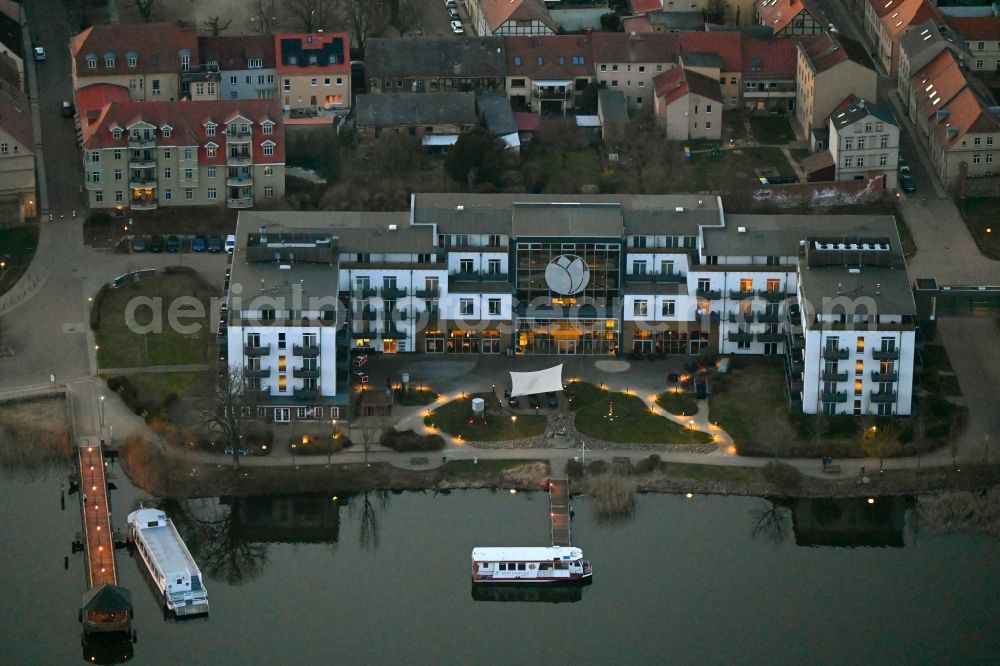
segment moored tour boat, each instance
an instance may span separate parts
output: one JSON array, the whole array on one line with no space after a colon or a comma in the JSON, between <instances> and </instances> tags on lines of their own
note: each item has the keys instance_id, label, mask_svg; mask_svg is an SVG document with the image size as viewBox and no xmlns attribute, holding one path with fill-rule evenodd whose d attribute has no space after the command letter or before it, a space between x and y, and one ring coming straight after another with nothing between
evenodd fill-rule
<instances>
[{"instance_id":1,"label":"moored tour boat","mask_svg":"<svg viewBox=\"0 0 1000 666\"><path fill-rule=\"evenodd\" d=\"M209 606L202 575L187 548L170 519L161 510L141 508L128 516L128 536L142 560L145 564L153 582L163 596L166 610L178 617L208 614Z\"/></svg>"},{"instance_id":2,"label":"moored tour boat","mask_svg":"<svg viewBox=\"0 0 1000 666\"><path fill-rule=\"evenodd\" d=\"M484 547L474 548L472 552L472 579L474 583L572 583L588 581L592 575L592 567L590 561L583 559L581 548L553 546L551 547Z\"/></svg>"}]
</instances>

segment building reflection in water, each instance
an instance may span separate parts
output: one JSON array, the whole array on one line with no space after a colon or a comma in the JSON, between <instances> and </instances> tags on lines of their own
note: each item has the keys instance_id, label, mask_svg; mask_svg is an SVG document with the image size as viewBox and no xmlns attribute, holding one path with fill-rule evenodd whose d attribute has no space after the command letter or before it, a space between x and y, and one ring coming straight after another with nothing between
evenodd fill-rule
<instances>
[{"instance_id":1,"label":"building reflection in water","mask_svg":"<svg viewBox=\"0 0 1000 666\"><path fill-rule=\"evenodd\" d=\"M120 664L131 660L135 654L130 632L115 632L113 633L83 633L81 640L83 660L88 663L97 664Z\"/></svg>"},{"instance_id":2,"label":"building reflection in water","mask_svg":"<svg viewBox=\"0 0 1000 666\"><path fill-rule=\"evenodd\" d=\"M780 504L790 508L796 545L805 546L848 547L891 547L900 548L905 545L905 532L906 510L912 506L912 498L907 496L888 496L886 497L831 499L808 499L781 500Z\"/></svg>"}]
</instances>

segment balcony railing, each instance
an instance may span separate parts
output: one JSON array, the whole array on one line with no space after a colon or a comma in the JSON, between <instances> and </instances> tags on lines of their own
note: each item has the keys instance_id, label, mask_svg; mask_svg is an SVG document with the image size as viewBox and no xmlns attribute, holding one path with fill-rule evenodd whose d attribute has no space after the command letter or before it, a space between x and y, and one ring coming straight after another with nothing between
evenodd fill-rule
<instances>
[{"instance_id":1,"label":"balcony railing","mask_svg":"<svg viewBox=\"0 0 1000 666\"><path fill-rule=\"evenodd\" d=\"M430 289L419 289L415 290L415 296L419 298L436 298L440 297L440 288L434 288Z\"/></svg>"},{"instance_id":2,"label":"balcony railing","mask_svg":"<svg viewBox=\"0 0 1000 666\"><path fill-rule=\"evenodd\" d=\"M305 379L306 378L319 378L320 373L320 369L313 369L297 368L293 370L293 377Z\"/></svg>"},{"instance_id":3,"label":"balcony railing","mask_svg":"<svg viewBox=\"0 0 1000 666\"><path fill-rule=\"evenodd\" d=\"M228 208L248 208L252 207L254 201L252 197L230 197L226 199Z\"/></svg>"},{"instance_id":4,"label":"balcony railing","mask_svg":"<svg viewBox=\"0 0 1000 666\"><path fill-rule=\"evenodd\" d=\"M260 368L249 368L245 370L245 376L252 378L266 378L270 376L271 372L269 367L262 367Z\"/></svg>"},{"instance_id":5,"label":"balcony railing","mask_svg":"<svg viewBox=\"0 0 1000 666\"><path fill-rule=\"evenodd\" d=\"M887 350L877 349L872 349L872 358L877 361L890 360L898 360L900 355L898 349Z\"/></svg>"},{"instance_id":6,"label":"balcony railing","mask_svg":"<svg viewBox=\"0 0 1000 666\"><path fill-rule=\"evenodd\" d=\"M382 292L382 296L385 298L399 298L406 297L408 293L406 287L383 287Z\"/></svg>"},{"instance_id":7,"label":"balcony railing","mask_svg":"<svg viewBox=\"0 0 1000 666\"><path fill-rule=\"evenodd\" d=\"M843 392L824 392L821 397L822 401L828 403L847 403L847 391Z\"/></svg>"},{"instance_id":8,"label":"balcony railing","mask_svg":"<svg viewBox=\"0 0 1000 666\"><path fill-rule=\"evenodd\" d=\"M785 337L785 333L756 333L756 340L759 342L780 342L784 341Z\"/></svg>"},{"instance_id":9,"label":"balcony railing","mask_svg":"<svg viewBox=\"0 0 1000 666\"><path fill-rule=\"evenodd\" d=\"M229 187L245 187L253 185L253 179L252 175L241 175L243 176L227 177L226 185Z\"/></svg>"},{"instance_id":10,"label":"balcony railing","mask_svg":"<svg viewBox=\"0 0 1000 666\"><path fill-rule=\"evenodd\" d=\"M128 138L128 145L130 148L143 149L156 147L156 141L155 137L146 138L144 137L135 137L130 134Z\"/></svg>"},{"instance_id":11,"label":"balcony railing","mask_svg":"<svg viewBox=\"0 0 1000 666\"><path fill-rule=\"evenodd\" d=\"M295 389L293 392L293 397L296 399L315 399L319 398L319 389Z\"/></svg>"},{"instance_id":12,"label":"balcony railing","mask_svg":"<svg viewBox=\"0 0 1000 666\"><path fill-rule=\"evenodd\" d=\"M543 90L535 89L532 94L535 99L544 100L565 100L569 98L570 94L569 90Z\"/></svg>"},{"instance_id":13,"label":"balcony railing","mask_svg":"<svg viewBox=\"0 0 1000 666\"><path fill-rule=\"evenodd\" d=\"M643 283L647 282L652 283L681 283L686 281L686 276L682 274L672 273L666 273L648 272L646 273L635 273L626 275L626 281Z\"/></svg>"},{"instance_id":14,"label":"balcony railing","mask_svg":"<svg viewBox=\"0 0 1000 666\"><path fill-rule=\"evenodd\" d=\"M293 355L309 358L314 358L318 356L320 352L320 349L318 345L293 345Z\"/></svg>"},{"instance_id":15,"label":"balcony railing","mask_svg":"<svg viewBox=\"0 0 1000 666\"><path fill-rule=\"evenodd\" d=\"M227 165L234 166L247 166L253 164L253 158L252 154L238 154L236 155L228 154L226 159Z\"/></svg>"},{"instance_id":16,"label":"balcony railing","mask_svg":"<svg viewBox=\"0 0 1000 666\"><path fill-rule=\"evenodd\" d=\"M760 323L771 324L775 324L779 323L780 319L780 315L776 313L758 312L756 315L756 321Z\"/></svg>"},{"instance_id":17,"label":"balcony railing","mask_svg":"<svg viewBox=\"0 0 1000 666\"><path fill-rule=\"evenodd\" d=\"M871 371L871 381L881 383L894 382L898 381L898 372L893 372L883 373L879 371Z\"/></svg>"},{"instance_id":18,"label":"balcony railing","mask_svg":"<svg viewBox=\"0 0 1000 666\"><path fill-rule=\"evenodd\" d=\"M245 350L246 356L252 358L265 356L270 354L270 344L265 345L260 345L256 346L246 345Z\"/></svg>"},{"instance_id":19,"label":"balcony railing","mask_svg":"<svg viewBox=\"0 0 1000 666\"><path fill-rule=\"evenodd\" d=\"M227 143L249 143L252 139L252 132L227 132L225 134Z\"/></svg>"},{"instance_id":20,"label":"balcony railing","mask_svg":"<svg viewBox=\"0 0 1000 666\"><path fill-rule=\"evenodd\" d=\"M727 336L728 341L733 342L752 342L754 338L754 333L747 333L729 332Z\"/></svg>"},{"instance_id":21,"label":"balcony railing","mask_svg":"<svg viewBox=\"0 0 1000 666\"><path fill-rule=\"evenodd\" d=\"M874 391L870 393L870 402L875 403L888 403L895 402L897 398L897 393L893 391L887 391L883 392L879 391Z\"/></svg>"},{"instance_id":22,"label":"balcony railing","mask_svg":"<svg viewBox=\"0 0 1000 666\"><path fill-rule=\"evenodd\" d=\"M377 296L378 290L374 288L359 288L354 291L354 298L359 299L369 298Z\"/></svg>"},{"instance_id":23,"label":"balcony railing","mask_svg":"<svg viewBox=\"0 0 1000 666\"><path fill-rule=\"evenodd\" d=\"M374 309L370 308L363 308L358 314L358 318L364 321L373 321L377 319L377 313Z\"/></svg>"},{"instance_id":24,"label":"balcony railing","mask_svg":"<svg viewBox=\"0 0 1000 666\"><path fill-rule=\"evenodd\" d=\"M729 290L729 297L734 300L740 300L752 298L755 296L755 292L752 290L747 291L737 290Z\"/></svg>"},{"instance_id":25,"label":"balcony railing","mask_svg":"<svg viewBox=\"0 0 1000 666\"><path fill-rule=\"evenodd\" d=\"M138 189L155 188L157 185L157 179L154 177L145 177L141 178L129 178L129 189Z\"/></svg>"},{"instance_id":26,"label":"balcony railing","mask_svg":"<svg viewBox=\"0 0 1000 666\"><path fill-rule=\"evenodd\" d=\"M831 360L846 360L850 355L850 350L846 348L825 348L823 351L823 358Z\"/></svg>"},{"instance_id":27,"label":"balcony railing","mask_svg":"<svg viewBox=\"0 0 1000 666\"><path fill-rule=\"evenodd\" d=\"M129 156L128 163L131 168L148 168L155 167L157 163L155 157L149 156Z\"/></svg>"},{"instance_id":28,"label":"balcony railing","mask_svg":"<svg viewBox=\"0 0 1000 666\"><path fill-rule=\"evenodd\" d=\"M721 290L705 290L700 288L696 290L696 295L698 299L709 300L721 300Z\"/></svg>"},{"instance_id":29,"label":"balcony railing","mask_svg":"<svg viewBox=\"0 0 1000 666\"><path fill-rule=\"evenodd\" d=\"M746 324L753 323L755 319L754 313L741 314L733 313L728 313L727 317L728 323L733 323Z\"/></svg>"},{"instance_id":30,"label":"balcony railing","mask_svg":"<svg viewBox=\"0 0 1000 666\"><path fill-rule=\"evenodd\" d=\"M757 296L764 300L771 302L778 302L785 299L789 296L781 291L765 290L757 290Z\"/></svg>"},{"instance_id":31,"label":"balcony railing","mask_svg":"<svg viewBox=\"0 0 1000 666\"><path fill-rule=\"evenodd\" d=\"M846 382L848 379L848 372L832 372L824 370L822 374L822 381L841 382Z\"/></svg>"},{"instance_id":32,"label":"balcony railing","mask_svg":"<svg viewBox=\"0 0 1000 666\"><path fill-rule=\"evenodd\" d=\"M158 208L158 201L155 197L151 199L131 200L130 203L130 208L134 210L152 210Z\"/></svg>"}]
</instances>

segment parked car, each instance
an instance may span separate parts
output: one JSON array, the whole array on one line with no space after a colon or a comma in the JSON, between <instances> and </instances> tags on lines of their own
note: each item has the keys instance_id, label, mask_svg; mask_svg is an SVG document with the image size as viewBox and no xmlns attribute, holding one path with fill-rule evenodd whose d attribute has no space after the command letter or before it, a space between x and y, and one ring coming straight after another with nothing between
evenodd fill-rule
<instances>
[{"instance_id":1,"label":"parked car","mask_svg":"<svg viewBox=\"0 0 1000 666\"><path fill-rule=\"evenodd\" d=\"M43 47L37 46L33 48L33 53L35 61L44 61L47 59L47 55Z\"/></svg>"},{"instance_id":2,"label":"parked car","mask_svg":"<svg viewBox=\"0 0 1000 666\"><path fill-rule=\"evenodd\" d=\"M139 253L147 251L147 245L145 237L140 235L137 235L132 238L131 248L133 252L137 252Z\"/></svg>"},{"instance_id":3,"label":"parked car","mask_svg":"<svg viewBox=\"0 0 1000 666\"><path fill-rule=\"evenodd\" d=\"M900 188L906 192L911 193L916 192L916 183L912 176L902 172L899 176L899 182Z\"/></svg>"},{"instance_id":4,"label":"parked car","mask_svg":"<svg viewBox=\"0 0 1000 666\"><path fill-rule=\"evenodd\" d=\"M511 408L515 408L519 407L519 400L516 398L513 397L509 398L508 403Z\"/></svg>"},{"instance_id":5,"label":"parked car","mask_svg":"<svg viewBox=\"0 0 1000 666\"><path fill-rule=\"evenodd\" d=\"M224 245L224 249L228 254L232 254L234 252L236 244L236 236L231 234L226 237Z\"/></svg>"},{"instance_id":6,"label":"parked car","mask_svg":"<svg viewBox=\"0 0 1000 666\"><path fill-rule=\"evenodd\" d=\"M898 158L898 169L899 173L904 174L910 174L910 168L907 162L901 154Z\"/></svg>"},{"instance_id":7,"label":"parked car","mask_svg":"<svg viewBox=\"0 0 1000 666\"><path fill-rule=\"evenodd\" d=\"M166 251L170 253L176 253L180 251L181 246L181 242L179 237L175 235L169 235L166 240Z\"/></svg>"},{"instance_id":8,"label":"parked car","mask_svg":"<svg viewBox=\"0 0 1000 666\"><path fill-rule=\"evenodd\" d=\"M163 252L164 248L164 237L159 234L154 234L151 238L149 245L149 251L155 253L159 253Z\"/></svg>"},{"instance_id":9,"label":"parked car","mask_svg":"<svg viewBox=\"0 0 1000 666\"><path fill-rule=\"evenodd\" d=\"M62 101L61 106L61 113L63 117L72 117L74 114L74 105L69 101Z\"/></svg>"},{"instance_id":10,"label":"parked car","mask_svg":"<svg viewBox=\"0 0 1000 666\"><path fill-rule=\"evenodd\" d=\"M547 395L547 404L549 408L555 409L559 407L558 398L554 392L548 392Z\"/></svg>"},{"instance_id":11,"label":"parked car","mask_svg":"<svg viewBox=\"0 0 1000 666\"><path fill-rule=\"evenodd\" d=\"M223 251L223 241L221 237L214 235L208 237L207 244L207 248L208 252L214 253L218 253Z\"/></svg>"},{"instance_id":12,"label":"parked car","mask_svg":"<svg viewBox=\"0 0 1000 666\"><path fill-rule=\"evenodd\" d=\"M204 252L207 247L207 237L203 234L196 234L192 241L192 252Z\"/></svg>"},{"instance_id":13,"label":"parked car","mask_svg":"<svg viewBox=\"0 0 1000 666\"><path fill-rule=\"evenodd\" d=\"M457 9L453 8L448 8L449 15L453 21L459 21L460 23L461 18L459 13L458 13Z\"/></svg>"},{"instance_id":14,"label":"parked car","mask_svg":"<svg viewBox=\"0 0 1000 666\"><path fill-rule=\"evenodd\" d=\"M460 20L452 20L450 26L451 24L451 29L454 34L464 34L464 29L462 24Z\"/></svg>"},{"instance_id":15,"label":"parked car","mask_svg":"<svg viewBox=\"0 0 1000 666\"><path fill-rule=\"evenodd\" d=\"M444 0L444 5L445 7L450 9L458 7L457 6L457 1L455 0Z\"/></svg>"},{"instance_id":16,"label":"parked car","mask_svg":"<svg viewBox=\"0 0 1000 666\"><path fill-rule=\"evenodd\" d=\"M541 401L537 394L534 394L529 397L529 403L532 408L538 409L541 405Z\"/></svg>"}]
</instances>

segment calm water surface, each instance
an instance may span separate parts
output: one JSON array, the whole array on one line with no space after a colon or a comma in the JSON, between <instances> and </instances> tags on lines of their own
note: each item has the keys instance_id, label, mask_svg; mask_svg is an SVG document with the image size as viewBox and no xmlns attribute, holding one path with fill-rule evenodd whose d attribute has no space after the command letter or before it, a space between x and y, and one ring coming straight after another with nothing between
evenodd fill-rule
<instances>
[{"instance_id":1,"label":"calm water surface","mask_svg":"<svg viewBox=\"0 0 1000 666\"><path fill-rule=\"evenodd\" d=\"M304 497L246 501L210 500L165 505L180 525L207 579L212 611L209 620L166 622L136 560L119 550L120 582L133 592L138 639L132 661L143 664L241 664L378 662L417 663L849 663L997 663L1000 659L1000 541L991 538L915 534L905 526L905 506L880 500L875 510L861 505L802 505L777 511L777 528L753 532L771 503L751 498L641 496L633 519L618 524L600 524L582 499L575 502L574 538L596 565L593 585L553 596L503 591L504 601L473 599L468 555L474 545L540 545L548 539L546 495L470 491L441 495L410 493L363 498ZM0 662L15 664L74 664L83 660L77 611L85 582L82 554L71 556L68 571L62 565L80 525L75 496L61 512L58 492L66 472L53 470L45 474L0 473L0 518L5 529L3 616L7 623L0 635ZM143 494L119 480L113 502L117 526Z\"/></svg>"}]
</instances>

